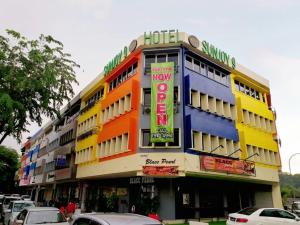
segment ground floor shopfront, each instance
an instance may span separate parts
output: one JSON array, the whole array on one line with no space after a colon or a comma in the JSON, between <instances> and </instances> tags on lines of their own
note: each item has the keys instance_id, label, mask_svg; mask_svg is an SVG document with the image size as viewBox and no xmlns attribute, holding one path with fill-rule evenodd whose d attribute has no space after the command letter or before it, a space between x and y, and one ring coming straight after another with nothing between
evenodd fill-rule
<instances>
[{"instance_id":1,"label":"ground floor shopfront","mask_svg":"<svg viewBox=\"0 0 300 225\"><path fill-rule=\"evenodd\" d=\"M217 179L212 179L196 177L162 178L142 177L124 178L103 180L83 181L81 193L81 203L82 209L88 212L93 211L104 211L133 212L141 214L158 213L160 218L164 220L168 220L194 218L194 219L205 218L226 217L228 213L235 212L243 208L251 206L264 207L274 207L273 194L274 185L253 183L237 181Z\"/></svg>"}]
</instances>

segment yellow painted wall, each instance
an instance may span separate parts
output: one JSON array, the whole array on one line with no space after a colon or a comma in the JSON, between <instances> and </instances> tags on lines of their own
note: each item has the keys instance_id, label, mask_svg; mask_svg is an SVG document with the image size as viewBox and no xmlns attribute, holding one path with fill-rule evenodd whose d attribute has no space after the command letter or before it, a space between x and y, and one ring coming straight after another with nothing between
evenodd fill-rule
<instances>
[{"instance_id":1,"label":"yellow painted wall","mask_svg":"<svg viewBox=\"0 0 300 225\"><path fill-rule=\"evenodd\" d=\"M94 129L96 132L92 135L81 140L76 141L76 151L79 151L90 147L93 146L92 161L97 161L96 153L97 149L97 138L98 134L101 129L101 122L100 124L101 118L100 119L101 113L101 100L105 98L107 85L102 81L105 79L101 79L92 86L90 86L90 89L86 91L82 97L81 109L83 109L86 105L86 100L87 100L91 97L102 87L104 87L104 93L101 99L98 100L91 108L84 112L79 115L78 120L78 124L81 124L82 122L95 115L97 115L96 124L96 126L90 128L90 129ZM78 164L77 173L80 172L81 167ZM83 132L78 132L77 135L78 136L85 132L86 132L86 130ZM90 161L89 164L91 163ZM85 164L87 163L82 163Z\"/></svg>"},{"instance_id":2,"label":"yellow painted wall","mask_svg":"<svg viewBox=\"0 0 300 225\"><path fill-rule=\"evenodd\" d=\"M266 131L262 129L253 126L249 124L245 124L243 121L243 109L251 112L270 120L275 123L275 118L273 112L269 108L267 102L262 102L262 95L260 101L239 91L235 87L234 80L237 80L246 85L264 94L266 100L266 93L270 92L269 88L258 83L242 74L232 73L231 76L231 81L232 91L236 98L236 105L237 115L236 126L238 130L240 139L240 148L242 151L242 158L248 157L247 152L247 145L255 146L277 152L279 151L278 143L273 138L272 131ZM279 169L275 166L268 166L272 168ZM263 163L256 163L261 165Z\"/></svg>"}]
</instances>

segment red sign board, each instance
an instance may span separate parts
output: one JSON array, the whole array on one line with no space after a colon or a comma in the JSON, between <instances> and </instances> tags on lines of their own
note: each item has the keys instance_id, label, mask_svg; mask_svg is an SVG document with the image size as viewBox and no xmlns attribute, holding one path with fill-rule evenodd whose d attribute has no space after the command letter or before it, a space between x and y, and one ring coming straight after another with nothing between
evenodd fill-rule
<instances>
[{"instance_id":1,"label":"red sign board","mask_svg":"<svg viewBox=\"0 0 300 225\"><path fill-rule=\"evenodd\" d=\"M166 176L173 175L178 175L178 166L143 166L143 173L146 175Z\"/></svg>"},{"instance_id":2,"label":"red sign board","mask_svg":"<svg viewBox=\"0 0 300 225\"><path fill-rule=\"evenodd\" d=\"M201 156L200 161L201 165L201 169L205 170L209 170L218 172L222 172L235 174L246 175L251 175L255 176L255 163L246 161L230 159L219 157L205 156Z\"/></svg>"}]
</instances>

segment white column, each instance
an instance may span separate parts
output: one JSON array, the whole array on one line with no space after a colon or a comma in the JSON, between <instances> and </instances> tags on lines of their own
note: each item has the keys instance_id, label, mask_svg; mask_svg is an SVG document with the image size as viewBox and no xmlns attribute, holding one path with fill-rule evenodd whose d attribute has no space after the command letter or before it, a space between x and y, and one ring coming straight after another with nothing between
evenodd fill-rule
<instances>
[{"instance_id":1,"label":"white column","mask_svg":"<svg viewBox=\"0 0 300 225\"><path fill-rule=\"evenodd\" d=\"M273 207L276 208L283 208L282 200L281 196L280 185L279 183L276 183L272 185L272 191Z\"/></svg>"},{"instance_id":2,"label":"white column","mask_svg":"<svg viewBox=\"0 0 300 225\"><path fill-rule=\"evenodd\" d=\"M88 185L89 184L84 183L82 187L83 188L81 198L81 207L80 207L82 212L86 211L85 210L85 206L86 192Z\"/></svg>"}]
</instances>

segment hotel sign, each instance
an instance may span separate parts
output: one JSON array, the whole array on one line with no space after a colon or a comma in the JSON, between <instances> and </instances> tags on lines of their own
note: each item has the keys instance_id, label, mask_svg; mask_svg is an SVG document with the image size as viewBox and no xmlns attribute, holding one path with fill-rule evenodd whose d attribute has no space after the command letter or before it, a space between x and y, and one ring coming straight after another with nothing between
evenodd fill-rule
<instances>
[{"instance_id":1,"label":"hotel sign","mask_svg":"<svg viewBox=\"0 0 300 225\"><path fill-rule=\"evenodd\" d=\"M224 64L234 69L236 68L236 62L235 58L230 56L230 55L223 51L217 48L211 44L206 41L202 41L202 50L203 52L211 57L216 60L219 61Z\"/></svg>"},{"instance_id":2,"label":"hotel sign","mask_svg":"<svg viewBox=\"0 0 300 225\"><path fill-rule=\"evenodd\" d=\"M226 158L219 157L205 156L201 156L200 161L200 168L203 170L210 170L210 171L227 173L243 175L254 176L256 175L255 170L255 163L247 161L230 159Z\"/></svg>"},{"instance_id":3,"label":"hotel sign","mask_svg":"<svg viewBox=\"0 0 300 225\"><path fill-rule=\"evenodd\" d=\"M178 30L177 30L171 29L173 30L165 30L149 32L148 35L145 31L144 34L144 45L162 44L173 43L178 43L179 41L179 34Z\"/></svg>"},{"instance_id":4,"label":"hotel sign","mask_svg":"<svg viewBox=\"0 0 300 225\"><path fill-rule=\"evenodd\" d=\"M169 62L165 63L152 63L151 66L151 136L150 138L152 143L157 142L174 142L173 121L173 112L174 114L173 105L173 94L174 66L174 62Z\"/></svg>"}]
</instances>

